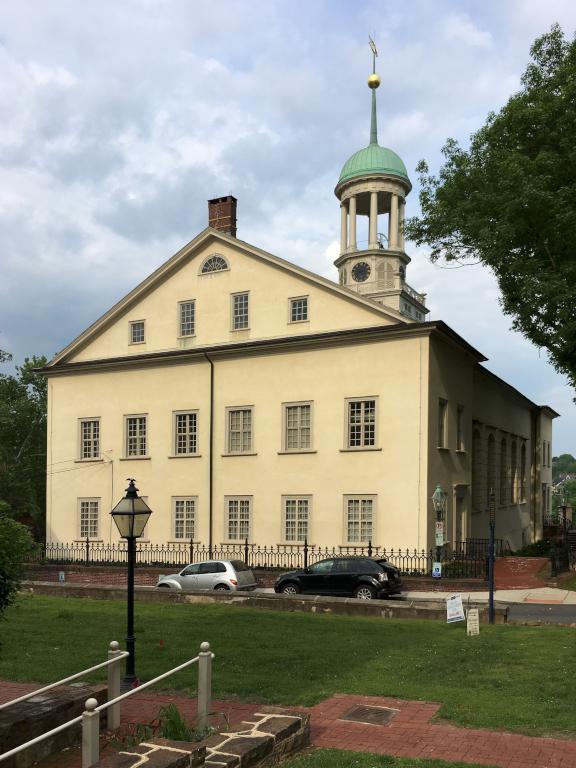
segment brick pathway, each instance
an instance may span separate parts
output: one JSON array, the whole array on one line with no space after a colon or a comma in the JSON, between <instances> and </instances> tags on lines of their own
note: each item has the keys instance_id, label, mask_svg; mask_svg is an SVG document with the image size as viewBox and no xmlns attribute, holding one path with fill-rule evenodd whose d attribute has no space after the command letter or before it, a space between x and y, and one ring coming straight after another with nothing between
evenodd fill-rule
<instances>
[{"instance_id":1,"label":"brick pathway","mask_svg":"<svg viewBox=\"0 0 576 768\"><path fill-rule=\"evenodd\" d=\"M366 697L344 694L337 694L312 708L298 707L293 709L311 712L311 739L314 746L362 751L408 757L430 758L475 763L503 768L574 768L576 764L576 740L568 740L525 736L512 733L463 728L431 720L441 706L437 703L403 700L385 697ZM168 703L175 703L186 719L193 719L196 713L196 701L185 697L148 693L144 692L123 703L122 723L151 722L156 716L159 708ZM243 703L232 700L223 701L213 700L213 712L221 713L213 724L219 725L223 722L235 723L253 716L261 705ZM395 709L395 714L387 725L377 725L340 719L355 705ZM80 768L81 762L79 750L71 749L51 759L38 763L36 768ZM8 700L36 687L31 685L0 682L0 702Z\"/></svg>"},{"instance_id":2,"label":"brick pathway","mask_svg":"<svg viewBox=\"0 0 576 768\"><path fill-rule=\"evenodd\" d=\"M549 562L549 558L498 557L495 562L494 576L497 589L528 589L542 587L546 586L546 580L539 575Z\"/></svg>"}]
</instances>

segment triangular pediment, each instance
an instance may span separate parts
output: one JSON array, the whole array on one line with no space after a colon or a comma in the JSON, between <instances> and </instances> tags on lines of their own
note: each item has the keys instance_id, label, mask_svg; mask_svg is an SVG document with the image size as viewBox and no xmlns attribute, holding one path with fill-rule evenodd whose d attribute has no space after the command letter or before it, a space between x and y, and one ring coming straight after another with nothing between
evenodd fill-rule
<instances>
[{"instance_id":1,"label":"triangular pediment","mask_svg":"<svg viewBox=\"0 0 576 768\"><path fill-rule=\"evenodd\" d=\"M176 349L190 349L242 341L319 333L330 331L406 323L406 319L394 310L380 305L314 273L212 228L207 228L163 264L81 334L51 360L48 367L56 367L61 363L108 359ZM248 293L249 311L249 328L235 331L231 322L233 295ZM180 304L194 302L194 335L184 336L180 332ZM301 297L307 298L307 320L293 322L290 302ZM227 268L206 274L201 271L207 260L216 256L224 260ZM132 343L131 324L144 321L144 342Z\"/></svg>"}]
</instances>

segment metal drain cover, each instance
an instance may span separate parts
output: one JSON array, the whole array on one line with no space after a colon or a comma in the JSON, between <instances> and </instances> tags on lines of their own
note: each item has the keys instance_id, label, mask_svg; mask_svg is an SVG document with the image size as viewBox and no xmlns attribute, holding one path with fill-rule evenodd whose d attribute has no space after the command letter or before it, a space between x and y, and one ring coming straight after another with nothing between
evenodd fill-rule
<instances>
[{"instance_id":1,"label":"metal drain cover","mask_svg":"<svg viewBox=\"0 0 576 768\"><path fill-rule=\"evenodd\" d=\"M390 722L393 717L399 712L399 710L390 708L365 705L356 705L345 712L339 719L369 724L384 725Z\"/></svg>"}]
</instances>

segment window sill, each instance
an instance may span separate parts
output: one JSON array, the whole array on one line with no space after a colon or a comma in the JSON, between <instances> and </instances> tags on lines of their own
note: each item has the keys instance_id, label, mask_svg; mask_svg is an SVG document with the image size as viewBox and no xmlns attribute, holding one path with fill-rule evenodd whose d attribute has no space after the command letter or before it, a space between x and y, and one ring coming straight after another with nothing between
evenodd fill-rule
<instances>
[{"instance_id":1,"label":"window sill","mask_svg":"<svg viewBox=\"0 0 576 768\"><path fill-rule=\"evenodd\" d=\"M382 447L365 446L367 447L352 447L341 449L339 449L339 452L352 452L350 453L359 452L375 452L382 451Z\"/></svg>"},{"instance_id":2,"label":"window sill","mask_svg":"<svg viewBox=\"0 0 576 768\"><path fill-rule=\"evenodd\" d=\"M467 451L464 449L456 449L455 452L456 454L464 456L467 455Z\"/></svg>"},{"instance_id":3,"label":"window sill","mask_svg":"<svg viewBox=\"0 0 576 768\"><path fill-rule=\"evenodd\" d=\"M445 446L437 446L437 450L446 452L450 452L450 448Z\"/></svg>"},{"instance_id":4,"label":"window sill","mask_svg":"<svg viewBox=\"0 0 576 768\"><path fill-rule=\"evenodd\" d=\"M304 548L304 540L297 540L295 541L292 540L288 541L284 541L277 544L277 547L295 547ZM317 545L311 543L307 543L308 548L315 548Z\"/></svg>"},{"instance_id":5,"label":"window sill","mask_svg":"<svg viewBox=\"0 0 576 768\"><path fill-rule=\"evenodd\" d=\"M290 325L305 324L309 324L310 320L308 319L304 319L306 320L292 320L288 321L289 326Z\"/></svg>"},{"instance_id":6,"label":"window sill","mask_svg":"<svg viewBox=\"0 0 576 768\"><path fill-rule=\"evenodd\" d=\"M90 463L103 463L105 459L101 458L87 458L83 459L80 459L74 460L74 463L79 463L83 464Z\"/></svg>"},{"instance_id":7,"label":"window sill","mask_svg":"<svg viewBox=\"0 0 576 768\"><path fill-rule=\"evenodd\" d=\"M186 335L178 335L177 338L179 340L183 340L192 339L196 338L196 334L190 334Z\"/></svg>"},{"instance_id":8,"label":"window sill","mask_svg":"<svg viewBox=\"0 0 576 768\"><path fill-rule=\"evenodd\" d=\"M312 449L297 449L293 450L287 450L277 451L278 455L304 454L316 454L318 450Z\"/></svg>"},{"instance_id":9,"label":"window sill","mask_svg":"<svg viewBox=\"0 0 576 768\"><path fill-rule=\"evenodd\" d=\"M170 539L166 542L169 544L176 544L189 546L190 544L190 539L182 538L180 539ZM201 542L197 541L192 541L192 545L195 546L199 546Z\"/></svg>"},{"instance_id":10,"label":"window sill","mask_svg":"<svg viewBox=\"0 0 576 768\"><path fill-rule=\"evenodd\" d=\"M167 459L182 459L201 458L203 454L196 453L194 454L184 454L172 455L168 455Z\"/></svg>"},{"instance_id":11,"label":"window sill","mask_svg":"<svg viewBox=\"0 0 576 768\"><path fill-rule=\"evenodd\" d=\"M129 342L128 345L131 346L141 346L146 344L146 341L141 341L139 342Z\"/></svg>"},{"instance_id":12,"label":"window sill","mask_svg":"<svg viewBox=\"0 0 576 768\"><path fill-rule=\"evenodd\" d=\"M259 455L255 452L233 452L231 453L225 453L221 454L221 457L229 457L248 456L255 456Z\"/></svg>"},{"instance_id":13,"label":"window sill","mask_svg":"<svg viewBox=\"0 0 576 768\"><path fill-rule=\"evenodd\" d=\"M121 457L120 456L119 461L142 461L151 460L151 456L131 456L129 457Z\"/></svg>"},{"instance_id":14,"label":"window sill","mask_svg":"<svg viewBox=\"0 0 576 768\"><path fill-rule=\"evenodd\" d=\"M247 332L251 330L250 327L245 327L241 328L231 328L230 331L232 333L238 333Z\"/></svg>"}]
</instances>

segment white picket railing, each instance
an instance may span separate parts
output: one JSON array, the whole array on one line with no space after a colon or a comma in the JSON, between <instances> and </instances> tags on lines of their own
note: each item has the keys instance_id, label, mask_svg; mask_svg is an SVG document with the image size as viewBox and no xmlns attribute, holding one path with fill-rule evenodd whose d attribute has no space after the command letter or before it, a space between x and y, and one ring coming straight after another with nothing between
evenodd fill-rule
<instances>
[{"instance_id":1,"label":"white picket railing","mask_svg":"<svg viewBox=\"0 0 576 768\"><path fill-rule=\"evenodd\" d=\"M110 731L119 726L121 717L120 702L159 682L193 664L198 662L198 726L200 730L207 726L211 697L211 666L214 655L210 650L210 643L202 642L199 655L159 676L125 693L120 694L120 666L118 662L129 654L119 650L118 643L114 641L110 643L108 660L73 676L6 703L1 707L6 707L30 698L104 666L108 666L108 700L100 706L95 698L89 698L85 703L85 710L83 714L11 750L0 755L1 762L48 738L81 722L82 726L82 768L89 768L99 760L99 734L100 712L107 710L107 726Z\"/></svg>"}]
</instances>

